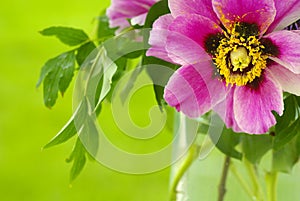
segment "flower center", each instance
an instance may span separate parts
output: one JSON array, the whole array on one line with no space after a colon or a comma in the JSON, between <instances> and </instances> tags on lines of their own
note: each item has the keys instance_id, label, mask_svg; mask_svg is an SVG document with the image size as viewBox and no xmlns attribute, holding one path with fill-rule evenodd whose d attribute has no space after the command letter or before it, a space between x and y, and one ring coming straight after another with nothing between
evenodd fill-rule
<instances>
[{"instance_id":1,"label":"flower center","mask_svg":"<svg viewBox=\"0 0 300 201\"><path fill-rule=\"evenodd\" d=\"M263 38L259 39L259 29L257 25L242 22L238 22L233 25L231 30L224 31L220 33L208 36L205 42L206 51L212 55L214 64L215 64L217 73L221 79L225 81L227 85L230 84L239 86L250 85L256 86L255 81L259 81L265 68L267 67L267 61L270 55L275 56L279 54L278 48L269 39Z\"/></svg>"},{"instance_id":2,"label":"flower center","mask_svg":"<svg viewBox=\"0 0 300 201\"><path fill-rule=\"evenodd\" d=\"M262 75L263 69L265 69L267 64L266 60L268 56L262 54L262 49L266 48L258 41L258 29L252 26L247 25L249 24L236 23L233 28L229 33L224 33L225 37L221 40L216 52L215 56L213 60L221 77L225 80L226 84L234 84L238 86L243 86L249 84Z\"/></svg>"},{"instance_id":3,"label":"flower center","mask_svg":"<svg viewBox=\"0 0 300 201\"><path fill-rule=\"evenodd\" d=\"M242 72L246 67L248 67L252 59L248 54L246 48L244 47L239 47L235 50L231 51L230 55L230 59L232 66L233 64L233 69L232 69L234 72L238 70Z\"/></svg>"}]
</instances>

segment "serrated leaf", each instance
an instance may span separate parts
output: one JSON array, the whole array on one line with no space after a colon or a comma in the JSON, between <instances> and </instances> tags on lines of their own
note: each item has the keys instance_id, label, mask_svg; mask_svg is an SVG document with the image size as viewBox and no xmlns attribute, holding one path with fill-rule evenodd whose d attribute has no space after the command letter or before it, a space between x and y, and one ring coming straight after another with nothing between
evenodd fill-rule
<instances>
[{"instance_id":1,"label":"serrated leaf","mask_svg":"<svg viewBox=\"0 0 300 201\"><path fill-rule=\"evenodd\" d=\"M82 143L81 142L80 138L78 136L76 143L70 156L67 160L67 162L73 162L72 167L70 173L70 182L74 181L81 172L83 169L86 162L86 151Z\"/></svg>"},{"instance_id":2,"label":"serrated leaf","mask_svg":"<svg viewBox=\"0 0 300 201\"><path fill-rule=\"evenodd\" d=\"M230 129L224 128L222 133L220 137L217 142L215 141L213 137L211 137L212 141L216 144L216 147L222 152L228 156L241 160L242 158L242 153L238 152L235 147L240 143L241 137L242 134L236 133L233 132L232 129Z\"/></svg>"},{"instance_id":3,"label":"serrated leaf","mask_svg":"<svg viewBox=\"0 0 300 201\"><path fill-rule=\"evenodd\" d=\"M244 134L241 139L242 141L242 148L244 155L248 160L250 162L253 164L255 164L259 163L263 155L272 148L272 140L273 140L271 135L254 135Z\"/></svg>"},{"instance_id":4,"label":"serrated leaf","mask_svg":"<svg viewBox=\"0 0 300 201\"><path fill-rule=\"evenodd\" d=\"M45 36L55 36L62 42L68 45L73 46L79 45L87 41L89 38L86 33L82 30L68 27L62 27L59 26L55 27L50 27L40 31L41 34Z\"/></svg>"},{"instance_id":5,"label":"serrated leaf","mask_svg":"<svg viewBox=\"0 0 300 201\"><path fill-rule=\"evenodd\" d=\"M44 102L47 107L51 108L55 103L58 96L58 91L59 91L63 94L68 87L72 79L75 67L75 58L74 51L70 51L72 52L67 52L60 55L47 61L46 63L42 68L40 77L38 81L37 86L38 87L41 83L43 80L44 90Z\"/></svg>"},{"instance_id":6,"label":"serrated leaf","mask_svg":"<svg viewBox=\"0 0 300 201\"><path fill-rule=\"evenodd\" d=\"M88 42L88 43L81 45L77 50L76 59L79 66L83 65L82 64L88 56L96 47L94 43L92 42Z\"/></svg>"}]
</instances>

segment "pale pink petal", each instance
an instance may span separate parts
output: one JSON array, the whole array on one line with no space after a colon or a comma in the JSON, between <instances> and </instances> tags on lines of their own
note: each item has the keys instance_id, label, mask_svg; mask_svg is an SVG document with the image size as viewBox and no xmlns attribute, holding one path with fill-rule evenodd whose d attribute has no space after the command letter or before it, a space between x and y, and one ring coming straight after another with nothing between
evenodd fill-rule
<instances>
[{"instance_id":1,"label":"pale pink petal","mask_svg":"<svg viewBox=\"0 0 300 201\"><path fill-rule=\"evenodd\" d=\"M300 30L292 30L291 32L298 34L300 37Z\"/></svg>"},{"instance_id":2,"label":"pale pink petal","mask_svg":"<svg viewBox=\"0 0 300 201\"><path fill-rule=\"evenodd\" d=\"M296 32L284 30L280 31L279 31L271 33L266 36L266 38L269 38L278 48L279 52L278 56L274 57L269 57L273 60L278 63L287 68L291 71L295 73L300 73L300 35Z\"/></svg>"},{"instance_id":3,"label":"pale pink petal","mask_svg":"<svg viewBox=\"0 0 300 201\"><path fill-rule=\"evenodd\" d=\"M230 30L234 22L241 22L254 23L259 26L260 31L261 35L266 31L269 26L273 21L275 17L276 11L275 6L273 0L216 0L212 0L214 10L225 27Z\"/></svg>"},{"instance_id":4,"label":"pale pink petal","mask_svg":"<svg viewBox=\"0 0 300 201\"><path fill-rule=\"evenodd\" d=\"M272 80L268 77L266 73L258 88L254 89L247 86L241 87L237 87L234 94L233 99L233 106L235 118L238 125L244 132L251 134L261 134L265 133L276 123L276 119L272 113L273 110L282 116L283 110L283 101L282 90L280 86L276 81Z\"/></svg>"},{"instance_id":5,"label":"pale pink petal","mask_svg":"<svg viewBox=\"0 0 300 201\"><path fill-rule=\"evenodd\" d=\"M272 32L274 30L281 30L299 19L300 19L300 1L298 0L290 0L286 1L282 0L274 0L276 9L276 16L274 21L270 26L268 30L268 32Z\"/></svg>"},{"instance_id":6,"label":"pale pink petal","mask_svg":"<svg viewBox=\"0 0 300 201\"><path fill-rule=\"evenodd\" d=\"M190 65L184 66L178 69L171 77L165 89L164 97L166 101L170 106L175 107L178 111L182 111L186 115L191 118L195 118L200 116L207 112L215 105L221 101L225 98L225 86L223 83L213 76L213 67L211 62L203 62L196 65Z\"/></svg>"},{"instance_id":7,"label":"pale pink petal","mask_svg":"<svg viewBox=\"0 0 300 201\"><path fill-rule=\"evenodd\" d=\"M166 49L173 61L182 65L193 64L205 60L209 60L212 58L205 52L205 41L210 35L217 34L221 32L221 28L216 24L209 19L205 17L198 15L194 14L192 15L185 15L177 17L169 26L170 33L167 38Z\"/></svg>"},{"instance_id":8,"label":"pale pink petal","mask_svg":"<svg viewBox=\"0 0 300 201\"><path fill-rule=\"evenodd\" d=\"M119 27L118 31L117 29L117 33L118 33L123 29L130 26L128 19L130 19L144 14L148 12L150 8L157 0L133 0L129 1L121 0L112 0L110 7L107 9L106 13L109 19L110 28L111 27ZM139 22L141 22L141 19L139 19Z\"/></svg>"},{"instance_id":9,"label":"pale pink petal","mask_svg":"<svg viewBox=\"0 0 300 201\"><path fill-rule=\"evenodd\" d=\"M223 120L227 128L231 128L236 132L243 132L238 126L234 116L233 107L233 97L236 86L231 86L233 87L230 87L225 99L214 107L213 110L219 114L219 115Z\"/></svg>"},{"instance_id":10,"label":"pale pink petal","mask_svg":"<svg viewBox=\"0 0 300 201\"><path fill-rule=\"evenodd\" d=\"M278 64L276 64L268 67L267 69L274 78L275 79L276 79L281 86L284 91L300 96L300 74L296 74L287 69L282 66Z\"/></svg>"},{"instance_id":11,"label":"pale pink petal","mask_svg":"<svg viewBox=\"0 0 300 201\"><path fill-rule=\"evenodd\" d=\"M218 18L213 10L211 0L195 0L191 1L187 0L169 0L169 7L173 16L176 17L180 15L191 14L197 14L201 15L210 19L216 23L220 23L219 22Z\"/></svg>"},{"instance_id":12,"label":"pale pink petal","mask_svg":"<svg viewBox=\"0 0 300 201\"><path fill-rule=\"evenodd\" d=\"M131 24L134 25L140 25L140 26L144 25L146 17L148 13L143 13L143 14L136 16L131 19Z\"/></svg>"},{"instance_id":13,"label":"pale pink petal","mask_svg":"<svg viewBox=\"0 0 300 201\"><path fill-rule=\"evenodd\" d=\"M171 14L167 14L158 18L153 24L153 28L150 33L149 44L152 46L148 50L146 54L148 56L154 56L163 60L174 63L170 58L167 53L166 50L166 44L167 36L169 32L168 27L172 22L174 19Z\"/></svg>"}]
</instances>

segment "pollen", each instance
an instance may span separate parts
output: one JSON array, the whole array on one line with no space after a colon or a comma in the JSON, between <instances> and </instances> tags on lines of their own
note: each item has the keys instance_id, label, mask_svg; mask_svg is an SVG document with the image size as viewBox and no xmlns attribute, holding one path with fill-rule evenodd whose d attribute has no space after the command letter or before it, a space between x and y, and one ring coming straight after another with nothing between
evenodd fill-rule
<instances>
[{"instance_id":1,"label":"pollen","mask_svg":"<svg viewBox=\"0 0 300 201\"><path fill-rule=\"evenodd\" d=\"M258 38L259 33L253 25L244 24L240 23L236 23L231 30L223 33L224 37L218 42L218 47L215 52L213 56L213 60L216 66L218 72L221 78L225 81L227 85L232 84L232 85L243 86L251 83L261 77L263 72L267 65L267 60L270 55L263 54L264 47Z\"/></svg>"}]
</instances>

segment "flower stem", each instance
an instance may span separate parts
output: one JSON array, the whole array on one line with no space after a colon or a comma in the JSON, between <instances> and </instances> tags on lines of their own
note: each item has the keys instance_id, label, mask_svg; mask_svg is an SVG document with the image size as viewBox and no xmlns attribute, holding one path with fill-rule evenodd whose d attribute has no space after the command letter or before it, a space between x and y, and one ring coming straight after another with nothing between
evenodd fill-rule
<instances>
[{"instance_id":1,"label":"flower stem","mask_svg":"<svg viewBox=\"0 0 300 201\"><path fill-rule=\"evenodd\" d=\"M247 183L243 178L238 172L236 169L235 165L231 162L230 167L230 169L233 174L241 185L241 186L251 199L252 201L253 199L253 197L255 197L252 192L250 188Z\"/></svg>"},{"instance_id":2,"label":"flower stem","mask_svg":"<svg viewBox=\"0 0 300 201\"><path fill-rule=\"evenodd\" d=\"M277 199L277 190L276 192L278 173L273 171L271 172L267 172L266 174L265 181L266 179L267 189L267 193L268 201L276 201Z\"/></svg>"},{"instance_id":3,"label":"flower stem","mask_svg":"<svg viewBox=\"0 0 300 201\"><path fill-rule=\"evenodd\" d=\"M263 200L263 195L261 190L262 188L258 179L256 169L255 171L254 165L250 163L246 158L244 161L244 162L247 169L249 173L250 179L251 179L254 191L254 195L257 201L258 200Z\"/></svg>"},{"instance_id":4,"label":"flower stem","mask_svg":"<svg viewBox=\"0 0 300 201\"><path fill-rule=\"evenodd\" d=\"M223 168L221 179L218 189L219 192L218 197L218 201L223 201L225 196L226 190L226 182L228 174L230 163L230 158L231 157L227 156L226 155L224 163Z\"/></svg>"},{"instance_id":5,"label":"flower stem","mask_svg":"<svg viewBox=\"0 0 300 201\"><path fill-rule=\"evenodd\" d=\"M179 166L176 172L176 174L172 182L171 181L170 196L170 201L176 201L177 193L177 187L180 181L185 173L192 163L196 158L199 148L196 144L193 144L189 150L183 161L179 161L180 163L178 164Z\"/></svg>"}]
</instances>

